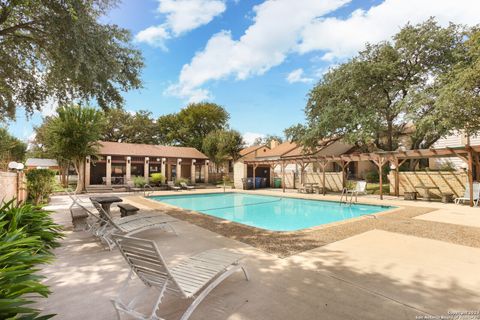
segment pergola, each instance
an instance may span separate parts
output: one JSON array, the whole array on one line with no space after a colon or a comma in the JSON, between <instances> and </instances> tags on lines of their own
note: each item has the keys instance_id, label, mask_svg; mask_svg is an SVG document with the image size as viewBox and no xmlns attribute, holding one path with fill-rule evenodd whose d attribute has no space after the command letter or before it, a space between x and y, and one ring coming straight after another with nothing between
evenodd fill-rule
<instances>
[{"instance_id":1,"label":"pergola","mask_svg":"<svg viewBox=\"0 0 480 320\"><path fill-rule=\"evenodd\" d=\"M346 169L349 164L354 161L372 161L378 168L379 173L380 195L380 199L383 199L383 179L382 177L383 167L389 163L394 170L395 178L395 184L394 188L395 196L399 196L399 168L406 160L415 159L457 157L463 160L467 165L467 172L470 194L470 206L474 206L473 195L473 180L480 181L480 145L469 146L435 149L421 149L401 151L380 151L368 153L356 153L337 155L321 155L309 154L298 156L286 157L282 157L272 160L248 160L243 163L253 166L253 178L255 178L255 170L259 165L263 166L267 165L273 170L279 165L281 166L282 176L282 184L283 192L285 192L285 167L289 164L295 164L300 165L302 173L308 164L313 163L317 163L321 169L322 173L322 185L323 193L325 196L326 190L325 184L326 180L325 169L328 163L333 162L338 164L342 169L342 185L346 186ZM476 167L476 176L473 178L473 168Z\"/></svg>"}]
</instances>

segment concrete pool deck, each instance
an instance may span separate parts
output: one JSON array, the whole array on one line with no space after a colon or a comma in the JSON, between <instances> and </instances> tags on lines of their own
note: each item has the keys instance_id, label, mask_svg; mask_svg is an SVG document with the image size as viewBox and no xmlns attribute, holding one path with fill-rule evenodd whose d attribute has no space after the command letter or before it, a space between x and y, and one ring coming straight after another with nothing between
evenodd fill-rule
<instances>
[{"instance_id":1,"label":"concrete pool deck","mask_svg":"<svg viewBox=\"0 0 480 320\"><path fill-rule=\"evenodd\" d=\"M240 273L232 276L211 293L193 314L191 319L377 319L413 319L420 315L446 315L448 311L469 310L478 310L480 303L480 248L473 247L385 230L373 229L309 250L283 258L211 231L188 222L179 220L175 223L179 236L153 230L142 233L142 237L155 240L167 260L173 264L185 257L203 250L221 247L231 248L247 254L246 262L252 281L246 282ZM114 296L128 272L127 266L117 250L107 252L89 233L67 231L61 247L56 249L57 260L43 269L45 280L53 292L49 298L41 300L38 304L46 313L57 313L59 319L115 319L115 312L108 299ZM51 199L55 220L71 229L68 210L69 201L65 196L56 196ZM158 314L167 319L178 319L188 304L167 296L165 305ZM433 203L419 203L427 208L465 212L467 219L480 220L480 209ZM436 228L438 224L452 226L449 233L451 237L464 238L463 234L456 234L463 226L434 221L427 221L418 216L414 219ZM398 205L395 200L384 200L383 204ZM126 201L138 202L138 198L126 197ZM435 219L435 211L431 211L429 219ZM376 202L375 198L360 201ZM480 228L471 227L480 234ZM148 209L148 204L141 208Z\"/></svg>"},{"instance_id":2,"label":"concrete pool deck","mask_svg":"<svg viewBox=\"0 0 480 320\"><path fill-rule=\"evenodd\" d=\"M479 208L471 208L432 202L407 202L396 199L382 201L377 198L370 196L359 197L359 203L397 206L376 214L362 216L298 231L284 232L271 231L248 226L197 212L182 209L150 199L138 196L130 196L123 199L143 209L164 211L175 218L189 222L219 234L248 244L270 253L283 257L309 250L365 232L378 229L438 240L475 247L480 247L480 234L478 228L462 224L444 223L434 215L426 216L430 220L421 219L426 213L435 212L437 208L461 210L467 212L470 219L478 219ZM259 190L254 192L234 191L252 194L283 196L305 199L339 201L340 195L330 195L326 196L309 194L289 193L284 194L274 190ZM181 194L176 191L169 194Z\"/></svg>"}]
</instances>

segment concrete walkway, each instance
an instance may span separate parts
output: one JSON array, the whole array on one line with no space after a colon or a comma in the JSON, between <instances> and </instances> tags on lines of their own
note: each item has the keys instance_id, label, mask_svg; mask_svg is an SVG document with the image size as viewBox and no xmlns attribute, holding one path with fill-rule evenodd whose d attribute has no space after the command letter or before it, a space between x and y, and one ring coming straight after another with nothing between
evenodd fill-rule
<instances>
[{"instance_id":1,"label":"concrete walkway","mask_svg":"<svg viewBox=\"0 0 480 320\"><path fill-rule=\"evenodd\" d=\"M179 233L178 237L168 233L152 230L140 235L145 238L154 239L169 263L175 264L184 257L207 249L225 247L240 251L247 255L246 262L252 281L246 282L240 273L232 276L211 293L193 314L191 319L387 319L414 319L418 315L444 315L450 310L476 310L480 304L480 249L384 231L374 230L312 250L282 259L183 221L177 221L175 226ZM109 299L114 296L128 272L127 266L117 250L107 251L91 236L83 232L67 231L61 247L55 250L58 259L42 271L53 293L48 299L43 299L39 304L45 313L58 313L58 319L115 319L115 313ZM167 319L178 319L189 303L168 295L165 304L158 314ZM56 209L55 219L69 227L68 200L64 197L52 197L52 208Z\"/></svg>"}]
</instances>

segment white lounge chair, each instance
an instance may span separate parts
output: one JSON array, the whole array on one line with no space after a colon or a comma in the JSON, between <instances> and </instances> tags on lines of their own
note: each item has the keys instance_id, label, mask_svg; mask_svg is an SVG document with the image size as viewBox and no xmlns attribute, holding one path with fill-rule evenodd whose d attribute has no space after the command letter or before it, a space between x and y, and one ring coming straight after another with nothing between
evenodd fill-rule
<instances>
[{"instance_id":1,"label":"white lounge chair","mask_svg":"<svg viewBox=\"0 0 480 320\"><path fill-rule=\"evenodd\" d=\"M478 206L479 201L480 197L480 183L478 182L474 182L473 185L473 196L474 206ZM465 188L465 192L463 197L459 197L454 200L454 204L459 204L468 201L470 201L470 190L468 182Z\"/></svg>"},{"instance_id":2,"label":"white lounge chair","mask_svg":"<svg viewBox=\"0 0 480 320\"><path fill-rule=\"evenodd\" d=\"M244 256L222 249L209 250L188 258L173 267L169 267L162 256L154 241L126 236L113 235L113 237L120 251L131 268L131 271L117 297L112 300L119 319L123 312L137 319L161 319L156 314L162 299L167 290L177 292L183 299L194 299L180 320L186 320L207 295L224 280L237 271L242 270L247 281L249 278L245 266L238 263ZM150 314L143 314L137 310L137 303L143 301L145 297L150 297L150 290L146 290L141 294L136 294L132 300L125 298L124 294L128 293L129 282L134 274L144 283L146 287L156 289L155 301Z\"/></svg>"},{"instance_id":3,"label":"white lounge chair","mask_svg":"<svg viewBox=\"0 0 480 320\"><path fill-rule=\"evenodd\" d=\"M133 235L146 230L153 229L168 229L176 235L178 235L176 231L170 223L177 221L169 216L153 215L145 215L139 214L115 219L108 215L102 207L98 203L93 202L100 214L100 217L95 215L98 219L106 221L107 223L98 235L108 246L111 251L114 247L115 243L112 238L113 233L129 235Z\"/></svg>"},{"instance_id":4,"label":"white lounge chair","mask_svg":"<svg viewBox=\"0 0 480 320\"><path fill-rule=\"evenodd\" d=\"M173 181L169 181L168 180L167 185L170 190L178 191L181 190L181 187L176 186Z\"/></svg>"},{"instance_id":5,"label":"white lounge chair","mask_svg":"<svg viewBox=\"0 0 480 320\"><path fill-rule=\"evenodd\" d=\"M193 186L188 185L184 182L180 182L180 185L183 189L188 190L195 190L195 187Z\"/></svg>"},{"instance_id":6,"label":"white lounge chair","mask_svg":"<svg viewBox=\"0 0 480 320\"><path fill-rule=\"evenodd\" d=\"M353 196L355 196L355 202L359 201L358 200L358 195L361 194L366 194L366 190L367 182L362 180L363 181L357 181L355 188L356 189L346 189L346 187L342 193L342 197L344 192L345 194L345 196L346 202L349 194L351 195L350 201L352 202Z\"/></svg>"}]
</instances>

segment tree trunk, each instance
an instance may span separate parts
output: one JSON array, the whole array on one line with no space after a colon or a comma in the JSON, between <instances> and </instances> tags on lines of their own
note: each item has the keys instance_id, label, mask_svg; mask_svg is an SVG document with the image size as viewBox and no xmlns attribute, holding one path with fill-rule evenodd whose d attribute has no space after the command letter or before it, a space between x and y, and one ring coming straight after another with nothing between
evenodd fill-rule
<instances>
[{"instance_id":1,"label":"tree trunk","mask_svg":"<svg viewBox=\"0 0 480 320\"><path fill-rule=\"evenodd\" d=\"M62 166L61 169L61 183L64 188L67 188L68 186L68 165L66 166Z\"/></svg>"},{"instance_id":2,"label":"tree trunk","mask_svg":"<svg viewBox=\"0 0 480 320\"><path fill-rule=\"evenodd\" d=\"M420 159L410 159L409 162L409 171L415 171L417 166L420 161Z\"/></svg>"},{"instance_id":3,"label":"tree trunk","mask_svg":"<svg viewBox=\"0 0 480 320\"><path fill-rule=\"evenodd\" d=\"M84 179L84 162L83 160L77 161L74 161L74 165L77 175L77 186L75 192L75 193L79 193L83 192L85 188Z\"/></svg>"},{"instance_id":4,"label":"tree trunk","mask_svg":"<svg viewBox=\"0 0 480 320\"><path fill-rule=\"evenodd\" d=\"M388 149L387 151L393 151L393 124L391 120L388 120L387 123L387 139L388 139L387 143Z\"/></svg>"}]
</instances>

